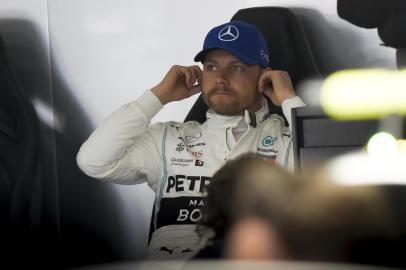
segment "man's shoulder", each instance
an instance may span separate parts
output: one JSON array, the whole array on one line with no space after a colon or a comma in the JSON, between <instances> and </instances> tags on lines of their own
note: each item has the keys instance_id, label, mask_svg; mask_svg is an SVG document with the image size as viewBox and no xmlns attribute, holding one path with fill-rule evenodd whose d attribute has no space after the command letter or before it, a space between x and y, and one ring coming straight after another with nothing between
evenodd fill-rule
<instances>
[{"instance_id":1,"label":"man's shoulder","mask_svg":"<svg viewBox=\"0 0 406 270\"><path fill-rule=\"evenodd\" d=\"M282 116L276 113L269 112L264 115L263 115L262 119L259 119L259 124L265 125L272 124L279 124L283 126L285 126L285 122L286 122Z\"/></svg>"}]
</instances>

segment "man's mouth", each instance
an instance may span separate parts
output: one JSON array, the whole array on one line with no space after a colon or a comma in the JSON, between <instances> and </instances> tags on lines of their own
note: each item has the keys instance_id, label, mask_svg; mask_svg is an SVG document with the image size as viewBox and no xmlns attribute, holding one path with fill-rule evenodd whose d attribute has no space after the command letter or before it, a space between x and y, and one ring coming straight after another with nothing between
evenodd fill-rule
<instances>
[{"instance_id":1,"label":"man's mouth","mask_svg":"<svg viewBox=\"0 0 406 270\"><path fill-rule=\"evenodd\" d=\"M231 93L227 92L216 92L211 95L233 95Z\"/></svg>"},{"instance_id":2,"label":"man's mouth","mask_svg":"<svg viewBox=\"0 0 406 270\"><path fill-rule=\"evenodd\" d=\"M209 93L209 97L215 95L221 95L234 96L234 93L232 91L226 90L227 91L221 90L213 90L213 91Z\"/></svg>"}]
</instances>

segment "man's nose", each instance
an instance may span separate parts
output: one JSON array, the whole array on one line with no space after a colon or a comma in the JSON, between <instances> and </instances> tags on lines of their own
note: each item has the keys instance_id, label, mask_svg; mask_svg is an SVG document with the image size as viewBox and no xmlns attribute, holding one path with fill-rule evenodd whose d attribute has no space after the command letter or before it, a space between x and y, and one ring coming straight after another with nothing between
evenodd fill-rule
<instances>
[{"instance_id":1,"label":"man's nose","mask_svg":"<svg viewBox=\"0 0 406 270\"><path fill-rule=\"evenodd\" d=\"M220 85L225 86L223 85L228 85L228 81L227 74L223 71L219 70L216 75L217 75L216 78L216 85Z\"/></svg>"}]
</instances>

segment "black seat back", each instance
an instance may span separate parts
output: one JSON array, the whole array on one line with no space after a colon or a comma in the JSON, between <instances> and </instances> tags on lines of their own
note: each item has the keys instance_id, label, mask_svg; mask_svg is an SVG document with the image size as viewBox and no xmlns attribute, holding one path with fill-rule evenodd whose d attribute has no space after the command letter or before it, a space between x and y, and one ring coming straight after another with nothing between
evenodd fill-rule
<instances>
[{"instance_id":1,"label":"black seat back","mask_svg":"<svg viewBox=\"0 0 406 270\"><path fill-rule=\"evenodd\" d=\"M55 266L53 260L44 260L45 254L52 257L56 252L54 248L56 237L48 226L46 231L42 226L43 218L46 214L41 212L44 208L41 199L41 187L43 179L43 165L41 161L41 145L39 120L31 102L15 78L8 61L3 41L0 35L0 236L3 253L2 260L4 264L11 262L14 268L21 268L25 266Z\"/></svg>"},{"instance_id":2,"label":"black seat back","mask_svg":"<svg viewBox=\"0 0 406 270\"><path fill-rule=\"evenodd\" d=\"M20 88L12 73L9 68L4 49L3 41L0 36L0 150L0 205L2 222L12 224L20 223L25 224L29 224L34 220L24 220L30 218L34 218L30 213L33 187L41 180L39 173L39 147L40 143L39 130L39 121L33 106L28 98Z\"/></svg>"},{"instance_id":3,"label":"black seat back","mask_svg":"<svg viewBox=\"0 0 406 270\"><path fill-rule=\"evenodd\" d=\"M397 57L397 64L399 68L406 68L406 1L402 0L388 0L384 1L376 0L337 0L337 11L339 16L343 19L357 26L370 29L377 28L380 39L383 41L384 45L397 49L396 55Z\"/></svg>"}]
</instances>

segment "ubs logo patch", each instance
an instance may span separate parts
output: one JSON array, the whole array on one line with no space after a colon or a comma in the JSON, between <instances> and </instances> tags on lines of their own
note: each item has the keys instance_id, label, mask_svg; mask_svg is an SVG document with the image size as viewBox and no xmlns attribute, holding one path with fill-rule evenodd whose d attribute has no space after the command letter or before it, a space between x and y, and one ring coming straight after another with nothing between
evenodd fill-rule
<instances>
[{"instance_id":1,"label":"ubs logo patch","mask_svg":"<svg viewBox=\"0 0 406 270\"><path fill-rule=\"evenodd\" d=\"M195 166L203 166L204 164L205 163L201 160L197 159L195 161Z\"/></svg>"}]
</instances>

